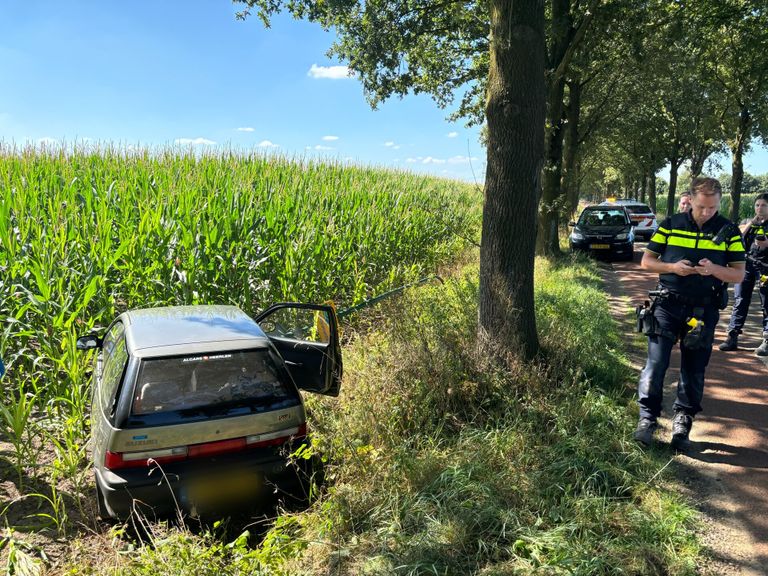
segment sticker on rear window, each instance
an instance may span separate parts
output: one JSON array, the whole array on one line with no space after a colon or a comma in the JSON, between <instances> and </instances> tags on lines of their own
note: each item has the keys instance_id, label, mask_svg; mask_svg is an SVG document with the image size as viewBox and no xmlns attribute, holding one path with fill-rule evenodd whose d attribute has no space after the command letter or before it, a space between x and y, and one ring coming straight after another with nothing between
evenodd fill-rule
<instances>
[{"instance_id":1,"label":"sticker on rear window","mask_svg":"<svg viewBox=\"0 0 768 576\"><path fill-rule=\"evenodd\" d=\"M214 360L230 359L233 356L230 354L220 354L216 355L210 355L191 357L184 358L182 361L183 363L194 362L198 362Z\"/></svg>"}]
</instances>

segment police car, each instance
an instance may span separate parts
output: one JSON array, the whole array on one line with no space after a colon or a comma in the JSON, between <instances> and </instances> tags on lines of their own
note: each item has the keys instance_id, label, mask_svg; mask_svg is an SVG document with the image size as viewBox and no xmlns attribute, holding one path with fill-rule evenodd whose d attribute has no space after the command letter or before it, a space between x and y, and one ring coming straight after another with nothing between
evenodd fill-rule
<instances>
[{"instance_id":1,"label":"police car","mask_svg":"<svg viewBox=\"0 0 768 576\"><path fill-rule=\"evenodd\" d=\"M79 350L95 350L92 405L92 455L100 517L124 519L137 509L155 518L180 512L192 515L220 514L262 501L265 496L283 488L297 489L303 480L301 472L288 464L289 450L307 437L307 420L300 390L338 396L342 369L336 314L332 307L281 302L253 319L235 306L182 306L132 310L119 315L108 327L103 337L91 334L78 338Z\"/></svg>"},{"instance_id":2,"label":"police car","mask_svg":"<svg viewBox=\"0 0 768 576\"><path fill-rule=\"evenodd\" d=\"M635 237L649 240L655 232L658 227L656 216L648 205L634 200L620 199L609 199L599 204L604 206L621 205L626 209L630 216L634 230Z\"/></svg>"}]
</instances>

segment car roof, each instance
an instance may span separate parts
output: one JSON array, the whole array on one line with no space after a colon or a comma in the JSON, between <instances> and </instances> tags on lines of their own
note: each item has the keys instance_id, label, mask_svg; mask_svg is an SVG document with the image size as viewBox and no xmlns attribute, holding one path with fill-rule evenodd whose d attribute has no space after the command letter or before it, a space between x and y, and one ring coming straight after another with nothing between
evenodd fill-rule
<instances>
[{"instance_id":1,"label":"car roof","mask_svg":"<svg viewBox=\"0 0 768 576\"><path fill-rule=\"evenodd\" d=\"M620 209L625 212L626 212L624 205L615 205L607 203L600 203L602 204L590 205L583 208L583 211L592 210Z\"/></svg>"},{"instance_id":2,"label":"car roof","mask_svg":"<svg viewBox=\"0 0 768 576\"><path fill-rule=\"evenodd\" d=\"M119 319L124 323L127 347L131 354L138 357L163 356L194 354L268 346L268 339L257 323L236 306L228 305L196 305L192 306L173 306L130 310L120 315Z\"/></svg>"},{"instance_id":3,"label":"car roof","mask_svg":"<svg viewBox=\"0 0 768 576\"><path fill-rule=\"evenodd\" d=\"M640 201L635 200L621 199L610 201L606 200L599 205L603 205L607 206L611 205L634 206L643 206L648 207L648 204Z\"/></svg>"}]
</instances>

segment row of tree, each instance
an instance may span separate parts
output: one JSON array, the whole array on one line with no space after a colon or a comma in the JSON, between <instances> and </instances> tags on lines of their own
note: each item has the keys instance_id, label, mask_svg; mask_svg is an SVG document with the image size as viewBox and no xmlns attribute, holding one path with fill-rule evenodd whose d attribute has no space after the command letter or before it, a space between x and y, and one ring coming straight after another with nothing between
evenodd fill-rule
<instances>
[{"instance_id":1,"label":"row of tree","mask_svg":"<svg viewBox=\"0 0 768 576\"><path fill-rule=\"evenodd\" d=\"M337 39L328 52L347 63L360 80L372 106L391 96L412 93L430 93L439 106L455 106L454 117L485 125L487 155L481 260L480 333L503 352L513 350L529 358L539 351L533 311L533 254L559 255L561 221L575 209L582 190L587 190L611 168L655 204L657 171L670 165L666 212L673 213L679 167L687 163L693 176L701 172L707 157L727 149L732 153L731 210L738 215L743 178L743 155L753 141L768 132L768 6L764 0L407 0L236 0L246 5L240 16L245 18L253 9L267 26L272 15L284 9L336 32ZM537 234L531 234L532 221L539 221Z\"/></svg>"}]
</instances>

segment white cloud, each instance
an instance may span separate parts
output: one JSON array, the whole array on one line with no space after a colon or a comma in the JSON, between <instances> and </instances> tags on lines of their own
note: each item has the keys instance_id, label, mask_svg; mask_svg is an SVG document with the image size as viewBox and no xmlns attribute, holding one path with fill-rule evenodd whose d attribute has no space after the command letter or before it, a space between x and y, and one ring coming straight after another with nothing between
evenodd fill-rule
<instances>
[{"instance_id":1,"label":"white cloud","mask_svg":"<svg viewBox=\"0 0 768 576\"><path fill-rule=\"evenodd\" d=\"M328 146L319 145L315 145L317 146L314 146L314 150L321 151L326 151L333 150L333 148Z\"/></svg>"},{"instance_id":2,"label":"white cloud","mask_svg":"<svg viewBox=\"0 0 768 576\"><path fill-rule=\"evenodd\" d=\"M447 161L446 160L437 158L434 158L430 156L427 157L422 159L421 162L423 164L443 164Z\"/></svg>"},{"instance_id":3,"label":"white cloud","mask_svg":"<svg viewBox=\"0 0 768 576\"><path fill-rule=\"evenodd\" d=\"M453 164L466 164L472 162L477 162L479 159L476 157L470 157L459 155L452 157L448 159L448 163Z\"/></svg>"},{"instance_id":4,"label":"white cloud","mask_svg":"<svg viewBox=\"0 0 768 576\"><path fill-rule=\"evenodd\" d=\"M186 138L179 138L174 141L175 144L180 145L215 145L217 142L200 137L194 139Z\"/></svg>"},{"instance_id":5,"label":"white cloud","mask_svg":"<svg viewBox=\"0 0 768 576\"><path fill-rule=\"evenodd\" d=\"M251 127L238 127L236 130L240 132L254 132L255 130L255 128Z\"/></svg>"},{"instance_id":6,"label":"white cloud","mask_svg":"<svg viewBox=\"0 0 768 576\"><path fill-rule=\"evenodd\" d=\"M447 135L448 138L454 138L458 136L458 132L454 131L450 132Z\"/></svg>"},{"instance_id":7,"label":"white cloud","mask_svg":"<svg viewBox=\"0 0 768 576\"><path fill-rule=\"evenodd\" d=\"M396 150L400 149L400 145L399 145L392 141L388 141L384 143L384 146L390 148L394 150Z\"/></svg>"},{"instance_id":8,"label":"white cloud","mask_svg":"<svg viewBox=\"0 0 768 576\"><path fill-rule=\"evenodd\" d=\"M322 139L324 141L335 141L339 140L339 137L334 135L326 135L328 136L323 136Z\"/></svg>"},{"instance_id":9,"label":"white cloud","mask_svg":"<svg viewBox=\"0 0 768 576\"><path fill-rule=\"evenodd\" d=\"M275 148L280 146L272 142L268 140L261 140L263 141L259 142L257 146L263 148Z\"/></svg>"},{"instance_id":10,"label":"white cloud","mask_svg":"<svg viewBox=\"0 0 768 576\"><path fill-rule=\"evenodd\" d=\"M307 74L309 76L316 79L343 79L348 78L352 75L347 66L338 65L336 66L320 66L313 64Z\"/></svg>"}]
</instances>

